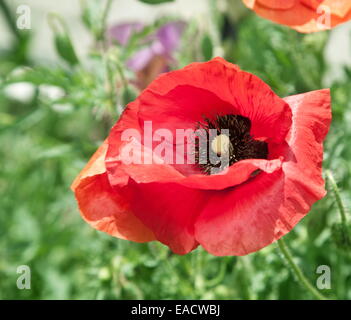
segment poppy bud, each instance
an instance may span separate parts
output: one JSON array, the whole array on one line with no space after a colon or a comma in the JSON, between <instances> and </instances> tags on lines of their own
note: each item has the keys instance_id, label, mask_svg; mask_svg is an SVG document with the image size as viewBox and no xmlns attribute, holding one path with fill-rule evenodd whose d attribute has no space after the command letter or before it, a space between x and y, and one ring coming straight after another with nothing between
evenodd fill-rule
<instances>
[{"instance_id":1,"label":"poppy bud","mask_svg":"<svg viewBox=\"0 0 351 320\"><path fill-rule=\"evenodd\" d=\"M335 223L332 227L332 232L333 240L338 248L343 249L341 250L349 251L351 248L351 228L350 224L346 223Z\"/></svg>"}]
</instances>

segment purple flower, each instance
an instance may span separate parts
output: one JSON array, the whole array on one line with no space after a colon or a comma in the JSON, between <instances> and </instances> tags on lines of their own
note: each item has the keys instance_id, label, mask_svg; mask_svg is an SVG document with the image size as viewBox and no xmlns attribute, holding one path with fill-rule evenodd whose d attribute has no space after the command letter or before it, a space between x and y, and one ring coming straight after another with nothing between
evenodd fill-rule
<instances>
[{"instance_id":1,"label":"purple flower","mask_svg":"<svg viewBox=\"0 0 351 320\"><path fill-rule=\"evenodd\" d=\"M171 22L167 23L158 29L155 33L143 40L146 41L146 46L135 53L127 62L128 67L135 72L140 71L147 67L152 60L157 56L161 56L169 62L173 62L172 53L179 47L181 36L185 26L185 23L179 21L177 22ZM130 38L135 32L139 32L145 27L140 23L127 23L114 26L108 31L111 38L117 41L120 45L125 46L127 45Z\"/></svg>"},{"instance_id":2,"label":"purple flower","mask_svg":"<svg viewBox=\"0 0 351 320\"><path fill-rule=\"evenodd\" d=\"M124 24L119 24L112 27L108 30L109 35L110 39L113 39L123 46L127 45L128 42L130 38L134 32L140 32L144 27L144 25L140 23L122 23Z\"/></svg>"}]
</instances>

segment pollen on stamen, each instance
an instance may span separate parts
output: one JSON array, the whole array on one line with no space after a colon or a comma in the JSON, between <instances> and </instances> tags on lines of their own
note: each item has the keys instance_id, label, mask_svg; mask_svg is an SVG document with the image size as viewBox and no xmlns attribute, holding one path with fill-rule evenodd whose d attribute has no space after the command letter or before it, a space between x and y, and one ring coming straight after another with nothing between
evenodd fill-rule
<instances>
[{"instance_id":1,"label":"pollen on stamen","mask_svg":"<svg viewBox=\"0 0 351 320\"><path fill-rule=\"evenodd\" d=\"M229 154L232 148L232 145L228 136L224 134L219 134L221 135L218 135L213 139L211 143L211 147L213 152L219 155Z\"/></svg>"}]
</instances>

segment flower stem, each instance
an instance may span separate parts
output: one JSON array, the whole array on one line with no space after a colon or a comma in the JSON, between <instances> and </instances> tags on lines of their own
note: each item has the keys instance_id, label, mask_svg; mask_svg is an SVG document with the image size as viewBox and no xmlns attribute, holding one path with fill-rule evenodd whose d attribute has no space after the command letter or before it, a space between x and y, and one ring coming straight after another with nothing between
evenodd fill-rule
<instances>
[{"instance_id":1,"label":"flower stem","mask_svg":"<svg viewBox=\"0 0 351 320\"><path fill-rule=\"evenodd\" d=\"M282 238L277 241L278 243L279 249L280 249L288 264L289 264L300 283L316 298L320 300L326 300L327 298L320 293L318 292L304 275L302 271L294 261L289 249L288 248L283 238Z\"/></svg>"},{"instance_id":2,"label":"flower stem","mask_svg":"<svg viewBox=\"0 0 351 320\"><path fill-rule=\"evenodd\" d=\"M330 170L326 170L326 175L331 184L331 187L335 195L336 200L339 210L341 216L342 224L344 224L345 225L347 221L347 217L346 210L341 197L339 189L332 173Z\"/></svg>"},{"instance_id":3,"label":"flower stem","mask_svg":"<svg viewBox=\"0 0 351 320\"><path fill-rule=\"evenodd\" d=\"M16 25L14 17L11 14L11 12L8 6L4 0L0 0L0 9L2 12L7 23L9 28L15 36L18 41L22 40L22 37L20 32Z\"/></svg>"}]
</instances>

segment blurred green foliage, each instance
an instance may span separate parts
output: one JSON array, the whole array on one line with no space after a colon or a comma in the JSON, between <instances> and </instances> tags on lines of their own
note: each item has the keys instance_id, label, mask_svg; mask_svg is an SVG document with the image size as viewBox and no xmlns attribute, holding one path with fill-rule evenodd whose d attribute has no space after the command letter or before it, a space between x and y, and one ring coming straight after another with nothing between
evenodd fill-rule
<instances>
[{"instance_id":1,"label":"blurred green foliage","mask_svg":"<svg viewBox=\"0 0 351 320\"><path fill-rule=\"evenodd\" d=\"M70 67L59 59L56 64L44 65L29 59L26 50L29 34L15 32L11 50L1 52L0 63L0 246L0 299L269 299L308 299L312 298L297 282L274 244L260 251L244 257L213 257L200 248L185 256L176 256L159 243L138 244L116 239L92 229L80 217L73 194L69 189L71 182L106 136L111 126L117 119L123 105L136 94L125 80L133 75L125 68L125 61L136 49L134 40L125 49L117 46L105 48L104 25L91 23L97 17L84 6L82 17L95 42L89 57L89 64L77 63L75 54ZM301 35L284 27L278 26L250 14L236 24L232 22L225 27L235 29L235 37L227 38L224 46L226 58L262 78L281 96L323 88L322 80L328 69L324 56L324 50L330 34L326 32L308 35ZM319 274L315 272L319 265L329 265L332 273L332 288L323 292L328 298L351 299L350 250L342 250L333 242L332 226L341 222L334 196L330 192L326 198L318 202L304 220L285 238L298 263L314 285ZM351 138L351 72L346 66L344 78L332 83L333 109L333 124L326 142L324 166L333 171L347 208L350 202L351 149L347 147ZM221 43L189 21L182 48L177 54L181 65L210 57ZM21 265L29 265L32 271L32 290L20 290L16 288L17 267ZM8 93L10 87L19 84L32 86L32 94L24 101ZM142 33L134 35L135 40L155 29L157 23ZM59 88L62 94L51 95L52 87ZM58 49L59 56L65 57L65 49ZM186 44L193 39L192 46Z\"/></svg>"},{"instance_id":2,"label":"blurred green foliage","mask_svg":"<svg viewBox=\"0 0 351 320\"><path fill-rule=\"evenodd\" d=\"M153 5L164 3L168 2L172 2L175 0L138 0L144 3L150 4Z\"/></svg>"}]
</instances>

